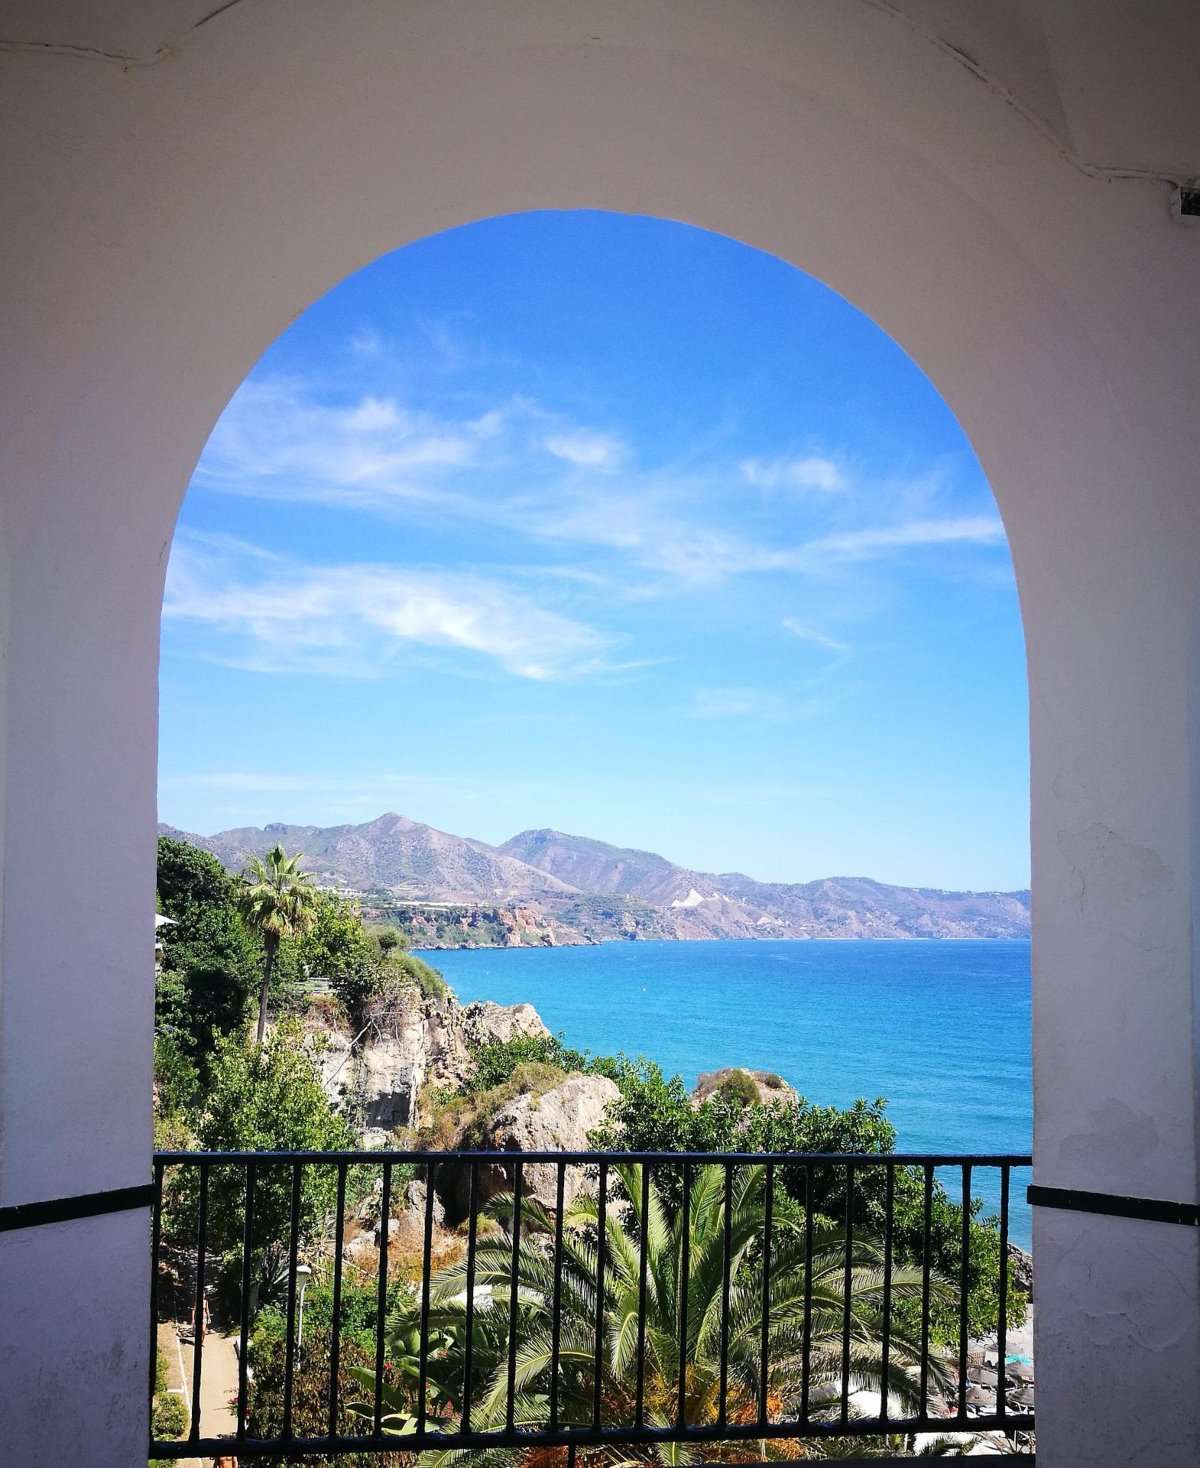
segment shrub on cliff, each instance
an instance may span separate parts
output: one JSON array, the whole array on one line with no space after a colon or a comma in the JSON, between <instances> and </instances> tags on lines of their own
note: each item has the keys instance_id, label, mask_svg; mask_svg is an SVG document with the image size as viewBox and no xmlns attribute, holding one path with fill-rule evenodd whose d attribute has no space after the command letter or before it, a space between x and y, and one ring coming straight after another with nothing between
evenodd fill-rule
<instances>
[{"instance_id":1,"label":"shrub on cliff","mask_svg":"<svg viewBox=\"0 0 1200 1468\"><path fill-rule=\"evenodd\" d=\"M488 1122L516 1096L524 1094L539 1096L552 1089L565 1078L566 1070L551 1061L529 1059L518 1064L502 1079L493 1086L450 1095L431 1095L431 1121L422 1131L420 1140L423 1146L435 1151L467 1149L483 1144Z\"/></svg>"},{"instance_id":2,"label":"shrub on cliff","mask_svg":"<svg viewBox=\"0 0 1200 1468\"><path fill-rule=\"evenodd\" d=\"M758 1087L753 1077L743 1069L733 1069L720 1080L716 1094L732 1104L743 1107L756 1104L759 1100Z\"/></svg>"},{"instance_id":3,"label":"shrub on cliff","mask_svg":"<svg viewBox=\"0 0 1200 1468\"><path fill-rule=\"evenodd\" d=\"M518 1034L507 1040L494 1040L481 1045L474 1057L473 1068L462 1089L466 1094L476 1094L494 1089L508 1081L519 1067L531 1064L552 1066L562 1073L591 1070L592 1060L586 1053L567 1047L559 1036Z\"/></svg>"},{"instance_id":4,"label":"shrub on cliff","mask_svg":"<svg viewBox=\"0 0 1200 1468\"><path fill-rule=\"evenodd\" d=\"M322 1151L354 1147L352 1130L327 1099L311 1044L295 1021L284 1020L257 1046L246 1033L218 1041L202 1109L195 1125L198 1145L204 1151ZM259 1165L254 1208L256 1279L269 1288L284 1274L289 1229L292 1171L289 1166ZM215 1167L210 1171L207 1249L212 1256L241 1259L246 1178L240 1169ZM315 1166L301 1171L300 1235L302 1243L319 1234L336 1198L336 1168ZM167 1238L190 1246L194 1236L197 1200L197 1169L184 1167L168 1175Z\"/></svg>"}]
</instances>

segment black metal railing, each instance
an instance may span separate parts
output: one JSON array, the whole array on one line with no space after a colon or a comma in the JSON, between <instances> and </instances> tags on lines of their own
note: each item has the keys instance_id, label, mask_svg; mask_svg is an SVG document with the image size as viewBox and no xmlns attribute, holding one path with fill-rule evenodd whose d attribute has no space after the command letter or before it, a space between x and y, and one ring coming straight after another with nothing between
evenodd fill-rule
<instances>
[{"instance_id":1,"label":"black metal railing","mask_svg":"<svg viewBox=\"0 0 1200 1468\"><path fill-rule=\"evenodd\" d=\"M163 1323L174 1323L181 1395L191 1405L183 1438L151 1437L150 1457L276 1457L565 1446L569 1456L604 1445L707 1444L832 1437L884 1439L900 1451L914 1434L1000 1433L1025 1446L1034 1425L1031 1372L1008 1359L1009 1320L1024 1304L1009 1273L1009 1209L1013 1171L1030 1167L1028 1155L379 1152L161 1153L154 1158L152 1361ZM995 1222L981 1222L975 1190L995 1199Z\"/></svg>"}]
</instances>

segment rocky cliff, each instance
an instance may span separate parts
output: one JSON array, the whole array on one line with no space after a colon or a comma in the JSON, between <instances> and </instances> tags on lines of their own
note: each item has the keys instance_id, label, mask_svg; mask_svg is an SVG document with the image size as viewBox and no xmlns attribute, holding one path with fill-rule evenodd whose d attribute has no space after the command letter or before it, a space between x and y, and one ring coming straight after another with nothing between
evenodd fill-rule
<instances>
[{"instance_id":1,"label":"rocky cliff","mask_svg":"<svg viewBox=\"0 0 1200 1468\"><path fill-rule=\"evenodd\" d=\"M472 1057L485 1042L510 1040L516 1035L546 1035L550 1034L531 1004L504 1006L484 1001L462 1006L452 994L432 998L415 992L401 995L375 1011L358 1035L316 1013L309 1017L309 1028L320 1033L324 1042L319 1058L324 1086L330 1098L343 1107L369 1146L387 1145L396 1129L421 1126L421 1094L427 1086L458 1087L471 1071Z\"/></svg>"}]
</instances>

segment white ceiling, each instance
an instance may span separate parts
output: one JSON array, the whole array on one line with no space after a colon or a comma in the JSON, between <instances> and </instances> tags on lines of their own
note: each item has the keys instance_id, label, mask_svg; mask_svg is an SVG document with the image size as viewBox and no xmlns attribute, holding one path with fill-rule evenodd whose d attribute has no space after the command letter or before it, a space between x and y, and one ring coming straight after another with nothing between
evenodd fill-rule
<instances>
[{"instance_id":1,"label":"white ceiling","mask_svg":"<svg viewBox=\"0 0 1200 1468\"><path fill-rule=\"evenodd\" d=\"M1145 170L1186 178L1200 174L1200 0L802 0L822 11L826 4L860 4L877 10L884 24L910 25L996 92L1006 94L1083 164L1105 168ZM289 5L273 0L55 0L4 0L0 7L0 46L48 46L140 62L152 60L184 41L200 45L204 25L221 26L223 9L275 4L284 25ZM568 4L575 4L582 19L613 14L610 0L554 0L558 20ZM496 8L514 0L473 0L494 24ZM748 22L757 0L714 0L742 6ZM681 13L704 0L684 0Z\"/></svg>"}]
</instances>

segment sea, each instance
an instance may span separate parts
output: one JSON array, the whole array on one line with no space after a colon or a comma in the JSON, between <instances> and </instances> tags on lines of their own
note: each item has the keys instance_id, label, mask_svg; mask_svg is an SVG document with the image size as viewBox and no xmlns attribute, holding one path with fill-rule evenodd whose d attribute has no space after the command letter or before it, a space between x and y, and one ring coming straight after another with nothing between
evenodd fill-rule
<instances>
[{"instance_id":1,"label":"sea","mask_svg":"<svg viewBox=\"0 0 1200 1468\"><path fill-rule=\"evenodd\" d=\"M692 1086L701 1072L731 1065L777 1072L811 1102L845 1107L858 1098L885 1097L901 1151L957 1153L1026 1153L1032 1137L1030 944L1026 941L731 941L612 943L582 947L444 950L420 955L440 970L463 1001L531 1002L551 1030L592 1053L645 1055ZM1009 1237L1024 1248L1030 1245L1031 1219L1024 1193L1030 1177L1023 1170L1012 1173ZM973 1190L991 1213L998 1208L999 1175L988 1168L973 1176ZM961 1183L951 1174L940 1175L955 1197Z\"/></svg>"}]
</instances>

